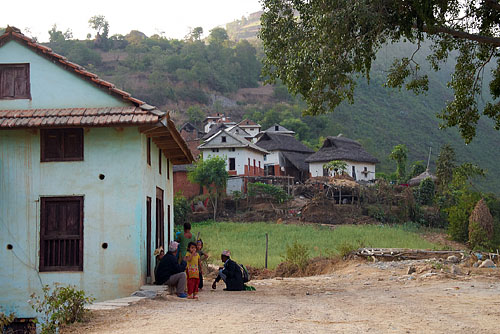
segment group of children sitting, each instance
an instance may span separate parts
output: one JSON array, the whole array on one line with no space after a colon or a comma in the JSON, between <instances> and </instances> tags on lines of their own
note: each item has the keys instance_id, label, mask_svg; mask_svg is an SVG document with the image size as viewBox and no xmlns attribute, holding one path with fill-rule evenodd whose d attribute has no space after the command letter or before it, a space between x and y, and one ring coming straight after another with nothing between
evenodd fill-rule
<instances>
[{"instance_id":1,"label":"group of children sitting","mask_svg":"<svg viewBox=\"0 0 500 334\"><path fill-rule=\"evenodd\" d=\"M202 261L206 260L208 256L203 250L203 242L201 239L197 239L191 232L191 224L185 222L184 227L184 233L180 232L176 233L175 241L179 243L177 250L177 258L179 263L186 261L187 290L188 298L191 299L198 299L197 294L203 287L203 278ZM164 254L164 252L162 248L155 250L155 254L157 262L157 266ZM157 267L155 269L155 277L157 272Z\"/></svg>"}]
</instances>

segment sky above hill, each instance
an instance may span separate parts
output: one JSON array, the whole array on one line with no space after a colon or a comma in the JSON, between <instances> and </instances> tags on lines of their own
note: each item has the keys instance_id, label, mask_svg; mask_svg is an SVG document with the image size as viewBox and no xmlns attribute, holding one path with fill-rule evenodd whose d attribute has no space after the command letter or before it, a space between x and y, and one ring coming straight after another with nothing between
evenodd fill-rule
<instances>
[{"instance_id":1,"label":"sky above hill","mask_svg":"<svg viewBox=\"0 0 500 334\"><path fill-rule=\"evenodd\" d=\"M88 33L95 34L89 26L88 19L95 15L104 15L110 24L110 36L114 34L126 34L132 30L139 30L149 36L156 34L162 34L167 37L180 39L187 35L189 28L201 26L204 30L204 36L208 35L210 29L219 26L262 9L259 0L148 0L135 1L125 0L120 1L112 0L87 0L83 1L41 0L26 0L22 1L6 1L1 5L0 16L0 28L9 25L19 28L28 36L37 37L40 42L46 42L49 38L48 32L55 23L59 30L66 31L68 28L72 30L74 38L85 39Z\"/></svg>"}]
</instances>

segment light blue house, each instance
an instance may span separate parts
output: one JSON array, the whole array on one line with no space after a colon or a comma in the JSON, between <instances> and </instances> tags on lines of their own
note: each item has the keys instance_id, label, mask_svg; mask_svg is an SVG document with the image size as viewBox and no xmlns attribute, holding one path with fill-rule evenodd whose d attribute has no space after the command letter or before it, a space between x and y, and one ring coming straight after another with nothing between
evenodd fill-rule
<instances>
[{"instance_id":1,"label":"light blue house","mask_svg":"<svg viewBox=\"0 0 500 334\"><path fill-rule=\"evenodd\" d=\"M76 285L99 300L128 295L150 280L155 263L152 254L155 248L166 243L173 238L173 165L191 163L193 159L189 150L167 114L133 97L23 35L16 28L8 27L0 38L0 306L5 313L13 313L19 318L29 318L35 316L27 302L32 292L40 293L42 285L57 282Z\"/></svg>"}]
</instances>

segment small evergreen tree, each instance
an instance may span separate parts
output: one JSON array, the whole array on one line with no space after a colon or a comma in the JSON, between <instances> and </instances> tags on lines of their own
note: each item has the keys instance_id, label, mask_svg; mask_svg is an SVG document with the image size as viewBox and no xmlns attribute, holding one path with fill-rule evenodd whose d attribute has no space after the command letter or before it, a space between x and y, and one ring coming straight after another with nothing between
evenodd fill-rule
<instances>
[{"instance_id":1,"label":"small evergreen tree","mask_svg":"<svg viewBox=\"0 0 500 334\"><path fill-rule=\"evenodd\" d=\"M476 205L469 218L469 224L468 228L469 236L469 243L472 248L481 247L487 247L493 237L494 229L493 223L494 224L493 218L487 205L483 197Z\"/></svg>"},{"instance_id":2,"label":"small evergreen tree","mask_svg":"<svg viewBox=\"0 0 500 334\"><path fill-rule=\"evenodd\" d=\"M420 183L418 193L418 200L421 205L432 205L434 197L435 187L433 180L430 178L426 178Z\"/></svg>"}]
</instances>

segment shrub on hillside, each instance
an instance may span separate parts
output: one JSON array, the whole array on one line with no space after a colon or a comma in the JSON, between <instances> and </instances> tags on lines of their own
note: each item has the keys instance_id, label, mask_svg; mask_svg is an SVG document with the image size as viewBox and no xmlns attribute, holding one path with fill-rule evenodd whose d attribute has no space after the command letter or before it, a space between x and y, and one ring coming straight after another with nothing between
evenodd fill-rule
<instances>
[{"instance_id":1,"label":"shrub on hillside","mask_svg":"<svg viewBox=\"0 0 500 334\"><path fill-rule=\"evenodd\" d=\"M297 266L300 270L304 270L307 265L310 256L308 247L295 241L291 246L287 244L285 261L289 263Z\"/></svg>"},{"instance_id":2,"label":"shrub on hillside","mask_svg":"<svg viewBox=\"0 0 500 334\"><path fill-rule=\"evenodd\" d=\"M469 243L472 248L483 247L487 247L489 243L493 237L494 228L493 224L494 224L493 218L486 203L484 199L481 199L476 205L469 218Z\"/></svg>"}]
</instances>

